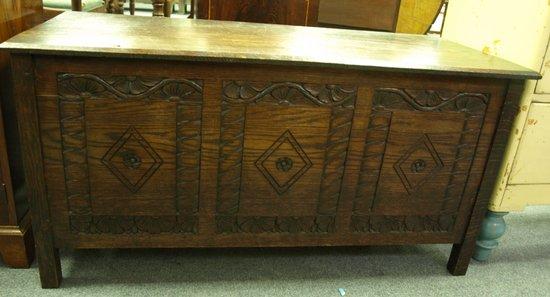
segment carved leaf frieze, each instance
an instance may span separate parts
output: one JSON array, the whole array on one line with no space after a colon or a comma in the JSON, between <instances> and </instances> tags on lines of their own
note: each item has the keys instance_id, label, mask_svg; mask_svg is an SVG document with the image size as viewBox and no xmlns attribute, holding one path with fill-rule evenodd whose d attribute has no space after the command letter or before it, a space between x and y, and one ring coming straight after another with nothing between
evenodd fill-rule
<instances>
[{"instance_id":1,"label":"carved leaf frieze","mask_svg":"<svg viewBox=\"0 0 550 297\"><path fill-rule=\"evenodd\" d=\"M179 233L184 233L197 234L198 216L160 216L156 217L150 216L123 216L95 215L93 216L70 216L70 229L73 233L90 234L139 234L143 233L148 234Z\"/></svg>"},{"instance_id":2,"label":"carved leaf frieze","mask_svg":"<svg viewBox=\"0 0 550 297\"><path fill-rule=\"evenodd\" d=\"M183 79L157 78L153 78L129 76L108 76L102 77L92 74L58 74L58 83L59 93L68 98L114 98L122 100L128 99L167 100L179 100L184 98L188 101L196 102L200 103L202 96L196 96L202 94L202 82L198 81Z\"/></svg>"},{"instance_id":3,"label":"carved leaf frieze","mask_svg":"<svg viewBox=\"0 0 550 297\"><path fill-rule=\"evenodd\" d=\"M275 216L216 216L217 233L226 233L330 233L335 231L335 216L301 216L297 217Z\"/></svg>"},{"instance_id":4,"label":"carved leaf frieze","mask_svg":"<svg viewBox=\"0 0 550 297\"><path fill-rule=\"evenodd\" d=\"M376 90L373 102L373 107L378 107L416 110L421 111L454 111L465 112L471 114L482 114L486 109L488 102L488 95L477 93L463 93L450 91L418 90L391 88L380 88Z\"/></svg>"},{"instance_id":5,"label":"carved leaf frieze","mask_svg":"<svg viewBox=\"0 0 550 297\"><path fill-rule=\"evenodd\" d=\"M286 105L302 103L311 104L319 106L340 106L351 107L354 105L357 93L357 88L352 86L307 84L291 82L264 83L243 81L224 81L223 90L224 100L233 103L256 103L260 101L272 101L281 105Z\"/></svg>"},{"instance_id":6,"label":"carved leaf frieze","mask_svg":"<svg viewBox=\"0 0 550 297\"><path fill-rule=\"evenodd\" d=\"M370 233L427 233L448 232L452 232L456 218L455 215L420 215L400 216L378 215L372 215L370 216L352 216L351 228L353 232Z\"/></svg>"}]
</instances>

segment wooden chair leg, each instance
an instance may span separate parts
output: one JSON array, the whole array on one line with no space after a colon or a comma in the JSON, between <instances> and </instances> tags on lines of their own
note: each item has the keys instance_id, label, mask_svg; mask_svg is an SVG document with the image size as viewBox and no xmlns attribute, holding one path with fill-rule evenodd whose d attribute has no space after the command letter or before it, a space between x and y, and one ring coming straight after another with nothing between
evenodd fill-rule
<instances>
[{"instance_id":1,"label":"wooden chair leg","mask_svg":"<svg viewBox=\"0 0 550 297\"><path fill-rule=\"evenodd\" d=\"M118 0L116 4L116 8L115 10L116 12L114 13L119 14L124 14L124 5L126 1L127 0Z\"/></svg>"},{"instance_id":2,"label":"wooden chair leg","mask_svg":"<svg viewBox=\"0 0 550 297\"><path fill-rule=\"evenodd\" d=\"M82 11L82 0L71 0L71 9L74 11Z\"/></svg>"},{"instance_id":3,"label":"wooden chair leg","mask_svg":"<svg viewBox=\"0 0 550 297\"><path fill-rule=\"evenodd\" d=\"M189 17L190 19L194 19L195 15L195 0L189 0L191 1L190 4L190 9L189 13L190 13Z\"/></svg>"},{"instance_id":4,"label":"wooden chair leg","mask_svg":"<svg viewBox=\"0 0 550 297\"><path fill-rule=\"evenodd\" d=\"M152 0L153 8L153 16L158 17L163 17L164 15L164 10L165 0Z\"/></svg>"},{"instance_id":5,"label":"wooden chair leg","mask_svg":"<svg viewBox=\"0 0 550 297\"><path fill-rule=\"evenodd\" d=\"M130 6L130 14L133 15L135 14L135 0L130 0L129 4Z\"/></svg>"},{"instance_id":6,"label":"wooden chair leg","mask_svg":"<svg viewBox=\"0 0 550 297\"><path fill-rule=\"evenodd\" d=\"M173 9L173 2L170 0L166 0L164 4L164 9L163 13L164 17L171 17L171 16Z\"/></svg>"}]
</instances>

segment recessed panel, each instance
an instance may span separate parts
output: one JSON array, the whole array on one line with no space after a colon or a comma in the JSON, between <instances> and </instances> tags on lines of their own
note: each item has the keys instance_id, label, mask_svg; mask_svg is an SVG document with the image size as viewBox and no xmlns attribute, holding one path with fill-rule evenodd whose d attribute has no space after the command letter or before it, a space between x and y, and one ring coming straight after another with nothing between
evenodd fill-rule
<instances>
[{"instance_id":1,"label":"recessed panel","mask_svg":"<svg viewBox=\"0 0 550 297\"><path fill-rule=\"evenodd\" d=\"M357 91L356 87L335 85L307 84L292 82L268 82L224 81L222 101L220 147L216 209L216 232L221 233L327 233L334 232L349 141Z\"/></svg>"},{"instance_id":2,"label":"recessed panel","mask_svg":"<svg viewBox=\"0 0 550 297\"><path fill-rule=\"evenodd\" d=\"M202 83L193 80L126 76L100 76L93 74L58 74L58 98L59 118L66 197L69 213L70 230L75 233L109 234L166 233L196 233L198 224L199 172L201 141L201 127Z\"/></svg>"},{"instance_id":3,"label":"recessed panel","mask_svg":"<svg viewBox=\"0 0 550 297\"><path fill-rule=\"evenodd\" d=\"M489 99L487 95L475 93L464 93L441 90L416 90L392 88L380 88L375 91L362 162L362 166L355 198L350 228L353 232L366 233L402 233L415 232L444 233L453 231L474 157L477 144Z\"/></svg>"},{"instance_id":4,"label":"recessed panel","mask_svg":"<svg viewBox=\"0 0 550 297\"><path fill-rule=\"evenodd\" d=\"M241 203L239 213L245 215L315 215L318 202L322 173L324 166L324 148L327 138L330 122L330 108L284 107L276 107L267 104L254 106L247 109L246 123L244 141Z\"/></svg>"}]
</instances>

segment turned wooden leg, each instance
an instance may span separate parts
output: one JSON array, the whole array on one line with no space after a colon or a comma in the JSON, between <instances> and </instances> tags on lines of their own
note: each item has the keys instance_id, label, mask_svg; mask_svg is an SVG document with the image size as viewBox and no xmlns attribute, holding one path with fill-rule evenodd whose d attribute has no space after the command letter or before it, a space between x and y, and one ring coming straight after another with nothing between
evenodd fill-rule
<instances>
[{"instance_id":1,"label":"turned wooden leg","mask_svg":"<svg viewBox=\"0 0 550 297\"><path fill-rule=\"evenodd\" d=\"M30 222L25 225L17 227L0 227L0 256L6 265L12 268L29 268L34 259L34 240L30 226Z\"/></svg>"},{"instance_id":2,"label":"turned wooden leg","mask_svg":"<svg viewBox=\"0 0 550 297\"><path fill-rule=\"evenodd\" d=\"M82 0L71 0L71 9L74 11L82 11Z\"/></svg>"},{"instance_id":3,"label":"turned wooden leg","mask_svg":"<svg viewBox=\"0 0 550 297\"><path fill-rule=\"evenodd\" d=\"M173 9L173 1L171 0L165 0L164 7L164 17L171 17L171 16Z\"/></svg>"},{"instance_id":4,"label":"turned wooden leg","mask_svg":"<svg viewBox=\"0 0 550 297\"><path fill-rule=\"evenodd\" d=\"M481 228L480 233L476 242L476 248L473 257L475 260L482 261L486 261L489 257L494 249L499 245L499 240L504 234L506 230L506 225L505 221L503 217L509 213L505 212L496 212L488 211L482 224Z\"/></svg>"},{"instance_id":5,"label":"turned wooden leg","mask_svg":"<svg viewBox=\"0 0 550 297\"><path fill-rule=\"evenodd\" d=\"M117 14L124 14L124 5L126 1L127 0L118 0L116 1L115 12Z\"/></svg>"},{"instance_id":6,"label":"turned wooden leg","mask_svg":"<svg viewBox=\"0 0 550 297\"><path fill-rule=\"evenodd\" d=\"M164 15L164 5L165 0L152 0L153 8L153 16L159 17L163 17Z\"/></svg>"}]
</instances>

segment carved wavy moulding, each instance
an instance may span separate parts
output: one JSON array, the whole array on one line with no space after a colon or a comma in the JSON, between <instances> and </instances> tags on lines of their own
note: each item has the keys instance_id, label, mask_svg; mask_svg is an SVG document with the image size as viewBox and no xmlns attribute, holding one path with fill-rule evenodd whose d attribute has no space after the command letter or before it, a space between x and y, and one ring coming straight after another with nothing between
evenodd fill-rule
<instances>
[{"instance_id":1,"label":"carved wavy moulding","mask_svg":"<svg viewBox=\"0 0 550 297\"><path fill-rule=\"evenodd\" d=\"M357 87L353 86L336 85L330 84L325 85L290 82L271 82L267 83L263 82L237 81L224 81L223 86L223 92L224 100L231 103L244 103L273 102L282 105L287 105L303 103L307 103L319 106L337 106L352 107L355 103L357 92Z\"/></svg>"},{"instance_id":2,"label":"carved wavy moulding","mask_svg":"<svg viewBox=\"0 0 550 297\"><path fill-rule=\"evenodd\" d=\"M157 217L151 216L107 216L95 215L93 216L70 216L70 229L72 233L93 234L155 234L174 233L197 234L198 216L161 216Z\"/></svg>"},{"instance_id":3,"label":"carved wavy moulding","mask_svg":"<svg viewBox=\"0 0 550 297\"><path fill-rule=\"evenodd\" d=\"M165 100L184 100L198 102L202 101L202 96L193 96L202 94L202 82L193 80L149 77L119 75L117 76L100 76L93 74L78 74L67 73L58 75L58 90L59 94L68 99L80 100L83 98L114 98L123 100L128 99Z\"/></svg>"},{"instance_id":4,"label":"carved wavy moulding","mask_svg":"<svg viewBox=\"0 0 550 297\"><path fill-rule=\"evenodd\" d=\"M373 100L373 108L398 109L436 112L453 111L464 112L470 114L483 114L487 107L489 99L488 95L479 93L474 93L439 90L420 90L392 88L377 88Z\"/></svg>"},{"instance_id":5,"label":"carved wavy moulding","mask_svg":"<svg viewBox=\"0 0 550 297\"><path fill-rule=\"evenodd\" d=\"M452 232L456 218L456 215L448 215L404 216L395 216L374 215L370 216L352 216L351 226L352 232L369 233L431 233L444 232L442 233Z\"/></svg>"}]
</instances>

